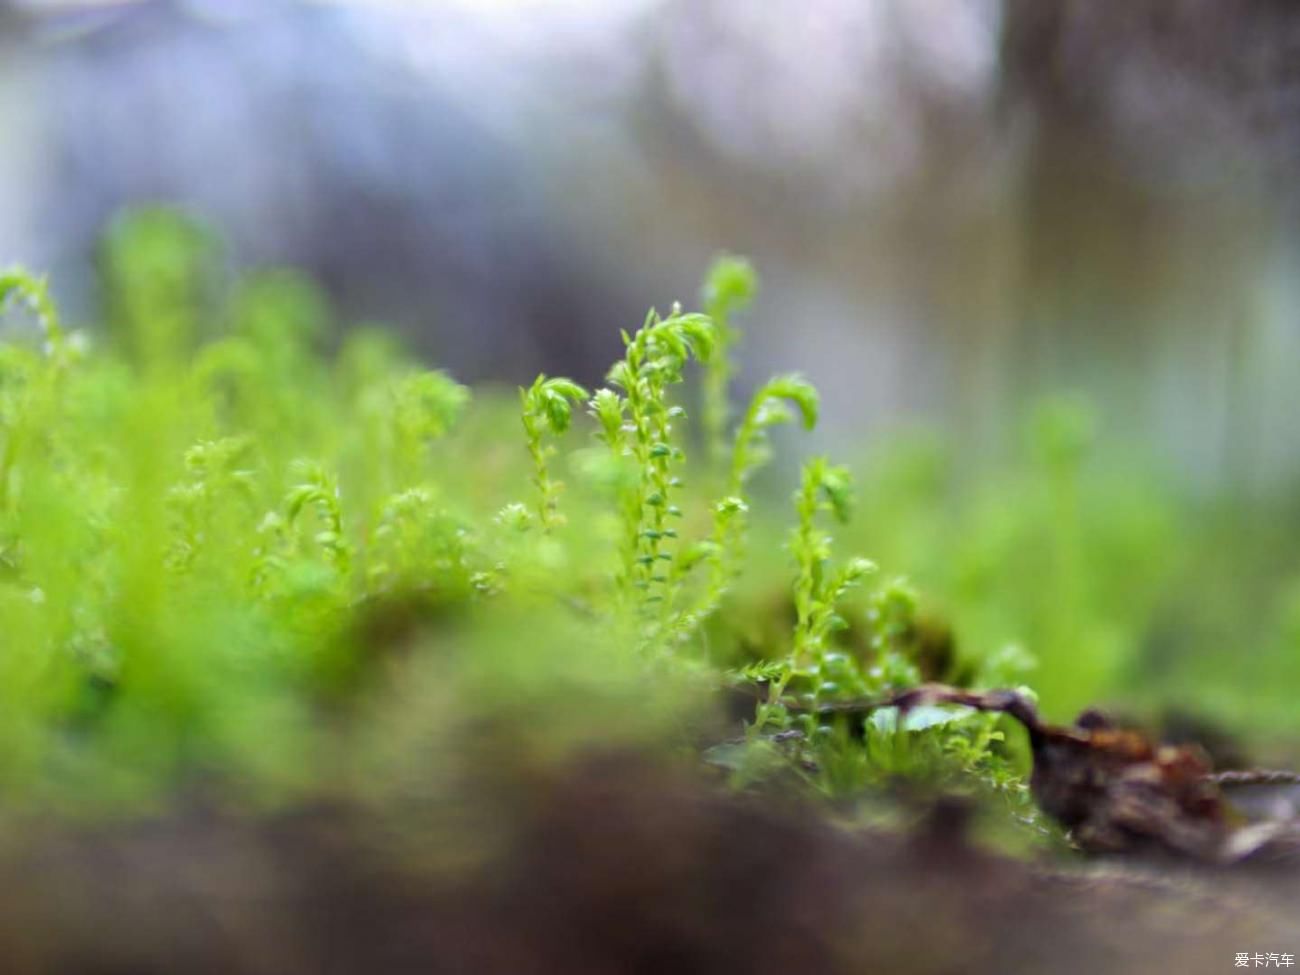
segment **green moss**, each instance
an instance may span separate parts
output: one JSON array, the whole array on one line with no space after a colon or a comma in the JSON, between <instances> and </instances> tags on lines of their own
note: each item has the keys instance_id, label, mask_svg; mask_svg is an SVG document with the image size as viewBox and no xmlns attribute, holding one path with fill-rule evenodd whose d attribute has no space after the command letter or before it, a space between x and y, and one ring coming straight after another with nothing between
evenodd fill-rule
<instances>
[{"instance_id":1,"label":"green moss","mask_svg":"<svg viewBox=\"0 0 1300 975\"><path fill-rule=\"evenodd\" d=\"M7 629L0 655L0 789L10 801L140 801L199 771L272 796L317 787L339 773L338 708L357 707L390 667L415 668L375 727L418 738L464 707L526 715L530 740L614 740L626 733L674 737L684 711L728 683L747 686L756 703L722 761L742 784L790 774L812 790L839 797L902 774L996 795L1023 813L1023 757L994 716L943 712L898 720L884 711L852 727L786 706L852 699L943 677L989 686L1035 682L1049 710L1089 703L1141 665L1138 651L1173 585L1190 567L1162 497L1090 473L1095 417L1075 403L1040 413L1024 456L991 478L956 489L944 444L919 436L869 465L859 481L857 521L849 470L820 457L804 463L793 518L752 489L753 474L771 458L770 430L789 422L811 430L820 415L816 389L795 374L772 378L733 419L726 395L739 335L731 316L753 298L756 279L745 262L728 258L708 274L704 313L649 314L598 391L542 375L516 399L467 388L410 358L382 330L355 330L329 355L330 308L318 290L290 272L257 273L219 288L218 248L197 225L155 211L119 220L104 248L106 327L86 336L64 330L43 282L19 270L0 274L0 313L37 318L39 343L19 334L0 347L0 601ZM681 393L692 359L704 364L701 423L693 438ZM1282 600L1278 659L1294 659L1296 600ZM1033 673L1021 640L1044 660Z\"/></svg>"}]
</instances>

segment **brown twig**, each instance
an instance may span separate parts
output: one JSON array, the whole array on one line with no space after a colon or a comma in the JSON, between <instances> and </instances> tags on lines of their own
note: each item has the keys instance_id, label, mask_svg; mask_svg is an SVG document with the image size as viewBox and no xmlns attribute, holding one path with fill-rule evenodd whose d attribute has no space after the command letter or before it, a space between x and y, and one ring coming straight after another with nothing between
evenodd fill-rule
<instances>
[{"instance_id":1,"label":"brown twig","mask_svg":"<svg viewBox=\"0 0 1300 975\"><path fill-rule=\"evenodd\" d=\"M1218 785L1225 786L1274 785L1300 784L1300 772L1288 770L1266 769L1245 769L1243 770L1225 770L1212 773L1207 777Z\"/></svg>"},{"instance_id":2,"label":"brown twig","mask_svg":"<svg viewBox=\"0 0 1300 975\"><path fill-rule=\"evenodd\" d=\"M780 702L789 710L806 714L863 716L885 707L896 707L903 713L920 706L955 705L1011 715L1026 728L1034 761L1030 789L1040 809L1070 831L1073 841L1089 853L1121 853L1150 850L1217 864L1251 858L1281 843L1282 823L1275 829L1239 825L1222 786L1300 783L1300 773L1281 770L1242 770L1214 773L1200 746L1159 745L1137 731L1114 728L1100 713L1088 712L1075 725L1060 726L1043 723L1030 699L1013 690L974 691L937 684L928 684L879 697L810 705L784 698Z\"/></svg>"}]
</instances>

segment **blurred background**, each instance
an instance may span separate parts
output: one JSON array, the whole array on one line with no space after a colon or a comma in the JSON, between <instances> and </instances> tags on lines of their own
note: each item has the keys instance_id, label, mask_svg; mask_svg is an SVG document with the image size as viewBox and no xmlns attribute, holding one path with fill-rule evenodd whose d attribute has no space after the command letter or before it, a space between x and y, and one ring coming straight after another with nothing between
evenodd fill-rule
<instances>
[{"instance_id":1,"label":"blurred background","mask_svg":"<svg viewBox=\"0 0 1300 975\"><path fill-rule=\"evenodd\" d=\"M1044 678L1050 699L1066 702L1105 688L1181 675L1211 708L1220 689L1237 713L1269 682L1277 716L1294 712L1279 676L1300 674L1299 492L1300 464L1300 210L1300 18L1287 0L690 0L420 0L328 3L285 0L0 0L0 258L48 271L70 319L94 319L96 241L122 206L158 202L182 206L219 230L233 266L301 266L334 297L342 322L390 322L422 353L467 381L525 382L541 369L595 381L650 304L692 303L709 257L724 249L751 256L763 277L763 296L745 320L743 388L778 370L802 369L825 396L823 447L870 457L864 542L931 589L977 642L1023 637L1044 660L1088 660ZM994 476L1015 464L1027 465L1021 487Z\"/></svg>"},{"instance_id":2,"label":"blurred background","mask_svg":"<svg viewBox=\"0 0 1300 975\"><path fill-rule=\"evenodd\" d=\"M856 438L916 415L952 425L979 454L1000 447L1009 411L1062 384L1088 392L1128 431L1152 439L1197 482L1258 484L1296 472L1300 440L1292 360L1298 351L1295 186L1300 134L1300 29L1287 2L1183 0L1107 3L1012 0L410 0L386 2L4 0L0 5L0 255L51 271L62 299L85 316L91 308L89 261L107 219L125 203L178 202L218 226L239 264L287 263L308 269L339 301L345 318L390 321L462 378L521 381L541 368L596 377L616 346L616 328L637 323L651 302L692 301L706 259L721 248L751 255L766 280L765 297L749 320L748 381L777 367L805 369L829 398L827 414Z\"/></svg>"}]
</instances>

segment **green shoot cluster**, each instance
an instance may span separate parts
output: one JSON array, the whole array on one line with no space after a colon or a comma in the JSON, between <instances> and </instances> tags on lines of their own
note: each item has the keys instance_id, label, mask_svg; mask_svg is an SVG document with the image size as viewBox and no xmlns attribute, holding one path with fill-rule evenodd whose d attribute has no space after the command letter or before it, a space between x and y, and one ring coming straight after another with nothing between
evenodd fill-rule
<instances>
[{"instance_id":1,"label":"green shoot cluster","mask_svg":"<svg viewBox=\"0 0 1300 975\"><path fill-rule=\"evenodd\" d=\"M289 272L259 273L224 283L214 244L187 219L152 211L128 216L112 227L103 263L107 326L88 336L63 330L44 282L18 269L0 275L0 312L14 327L0 349L0 599L8 630L0 660L0 791L10 795L94 789L109 797L140 795L198 767L275 788L326 774L321 716L355 695L392 646L424 645L429 627L449 614L487 633L485 620L568 618L572 646L602 645L611 668L625 645L650 675L705 672L707 684L749 680L767 689L746 737L755 755L772 750L765 731L800 724L782 703L787 692L822 701L916 682L914 605L906 588L893 582L851 603L875 569L863 558L836 562L822 516L849 517L851 487L845 470L817 457L803 467L787 564L767 584L749 566L747 542L760 501L750 493L753 475L771 459L770 431L781 424L814 428L819 413L817 391L798 375L780 375L759 388L733 426L729 390L739 333L732 319L756 292L754 270L737 258L722 259L706 278L704 313L651 311L594 393L568 379L542 376L519 393L518 410L489 396L476 400L446 373L417 365L384 332L354 330L328 355L330 306L310 283ZM765 585L789 605L793 624L748 661L727 615ZM960 767L992 776L997 730L977 716L943 724L942 748ZM512 682L573 672L565 645L533 649L537 636L525 628L512 637ZM694 362L702 370L703 463L693 463L685 393ZM914 732L880 728L853 755L865 762L882 737ZM825 729L804 721L807 747L828 748ZM855 626L871 635L859 654L846 639ZM36 342L21 329L33 317Z\"/></svg>"}]
</instances>

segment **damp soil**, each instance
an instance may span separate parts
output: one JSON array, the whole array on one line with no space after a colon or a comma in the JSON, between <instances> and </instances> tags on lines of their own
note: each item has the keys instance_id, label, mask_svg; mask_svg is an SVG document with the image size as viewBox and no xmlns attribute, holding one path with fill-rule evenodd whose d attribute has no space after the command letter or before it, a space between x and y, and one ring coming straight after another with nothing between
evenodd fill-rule
<instances>
[{"instance_id":1,"label":"damp soil","mask_svg":"<svg viewBox=\"0 0 1300 975\"><path fill-rule=\"evenodd\" d=\"M0 954L4 972L100 975L360 973L692 973L915 972L1194 973L1232 970L1237 953L1300 953L1300 874L1291 870L1065 858L1029 861L993 854L968 838L962 807L940 801L909 830L846 829L813 805L728 792L699 770L624 751L581 756L559 768L489 785L473 796L413 799L397 810L359 802L318 803L272 814L240 813L195 800L154 818L90 827L46 822L11 831L0 864Z\"/></svg>"}]
</instances>

